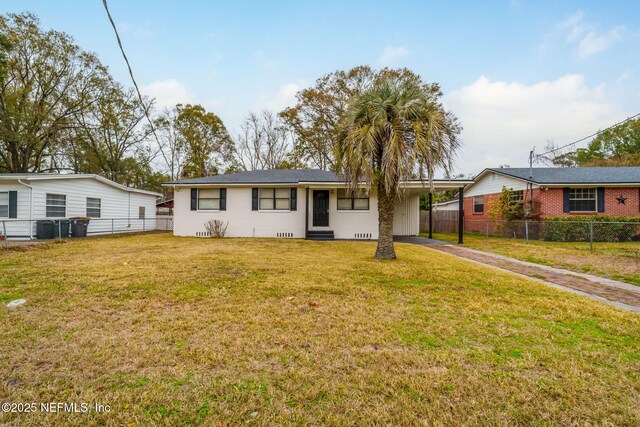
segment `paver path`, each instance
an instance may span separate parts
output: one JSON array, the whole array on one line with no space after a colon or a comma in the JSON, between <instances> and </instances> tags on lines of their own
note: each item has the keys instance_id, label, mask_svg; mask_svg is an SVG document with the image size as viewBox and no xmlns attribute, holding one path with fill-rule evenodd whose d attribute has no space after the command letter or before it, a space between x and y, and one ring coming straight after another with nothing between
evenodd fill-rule
<instances>
[{"instance_id":1,"label":"paver path","mask_svg":"<svg viewBox=\"0 0 640 427\"><path fill-rule=\"evenodd\" d=\"M575 293L581 294L617 307L640 313L640 287L633 285L613 280L557 268L540 265L518 260L500 255L488 253L453 245L441 245L419 244L426 247L480 263L526 276L532 279Z\"/></svg>"}]
</instances>

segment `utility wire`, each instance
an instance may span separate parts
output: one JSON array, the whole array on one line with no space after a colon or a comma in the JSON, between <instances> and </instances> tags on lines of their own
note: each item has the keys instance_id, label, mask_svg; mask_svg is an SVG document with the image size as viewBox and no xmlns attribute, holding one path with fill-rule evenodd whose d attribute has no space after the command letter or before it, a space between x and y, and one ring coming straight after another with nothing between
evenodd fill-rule
<instances>
[{"instance_id":1,"label":"utility wire","mask_svg":"<svg viewBox=\"0 0 640 427\"><path fill-rule=\"evenodd\" d=\"M603 132L616 127L626 122L635 118L640 117L640 112L608 127L604 129L598 131L592 134L572 142L556 148L552 149L540 154L537 154L536 157L541 157L568 147L584 141L588 139L596 136Z\"/></svg>"},{"instance_id":2,"label":"utility wire","mask_svg":"<svg viewBox=\"0 0 640 427\"><path fill-rule=\"evenodd\" d=\"M107 0L103 0L103 4L109 20L114 31L120 50L125 61L128 69L128 71L134 86L140 102L143 108L143 111L148 122L152 133L161 152L162 150L162 146L156 133L156 131L152 121L150 117L147 105L145 104L132 70L131 66L122 44L117 28L108 8Z\"/></svg>"}]
</instances>

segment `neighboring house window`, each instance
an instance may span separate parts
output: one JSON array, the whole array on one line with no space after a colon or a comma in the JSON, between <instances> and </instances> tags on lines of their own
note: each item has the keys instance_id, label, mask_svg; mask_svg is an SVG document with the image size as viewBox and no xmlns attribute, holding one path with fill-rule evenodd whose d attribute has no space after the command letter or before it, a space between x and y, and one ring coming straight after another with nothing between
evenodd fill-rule
<instances>
[{"instance_id":1,"label":"neighboring house window","mask_svg":"<svg viewBox=\"0 0 640 427\"><path fill-rule=\"evenodd\" d=\"M66 195L56 194L52 194L46 193L46 217L66 217Z\"/></svg>"},{"instance_id":2,"label":"neighboring house window","mask_svg":"<svg viewBox=\"0 0 640 427\"><path fill-rule=\"evenodd\" d=\"M220 189L214 188L216 189L198 189L198 210L220 210Z\"/></svg>"},{"instance_id":3,"label":"neighboring house window","mask_svg":"<svg viewBox=\"0 0 640 427\"><path fill-rule=\"evenodd\" d=\"M369 210L369 197L363 192L358 193L353 191L351 195L349 195L346 189L337 189L337 210Z\"/></svg>"},{"instance_id":4,"label":"neighboring house window","mask_svg":"<svg viewBox=\"0 0 640 427\"><path fill-rule=\"evenodd\" d=\"M474 196L473 199L473 213L476 214L482 214L484 211L484 196Z\"/></svg>"},{"instance_id":5,"label":"neighboring house window","mask_svg":"<svg viewBox=\"0 0 640 427\"><path fill-rule=\"evenodd\" d=\"M101 218L101 198L87 198L86 205L86 216L90 218Z\"/></svg>"},{"instance_id":6,"label":"neighboring house window","mask_svg":"<svg viewBox=\"0 0 640 427\"><path fill-rule=\"evenodd\" d=\"M140 206L139 209L139 219L145 219L145 214L146 208L142 206Z\"/></svg>"},{"instance_id":7,"label":"neighboring house window","mask_svg":"<svg viewBox=\"0 0 640 427\"><path fill-rule=\"evenodd\" d=\"M291 188L259 188L259 210L290 210L290 204Z\"/></svg>"},{"instance_id":8,"label":"neighboring house window","mask_svg":"<svg viewBox=\"0 0 640 427\"><path fill-rule=\"evenodd\" d=\"M573 188L569 190L569 205L570 211L574 212L596 212L597 205L596 190L595 188Z\"/></svg>"},{"instance_id":9,"label":"neighboring house window","mask_svg":"<svg viewBox=\"0 0 640 427\"><path fill-rule=\"evenodd\" d=\"M523 190L519 190L517 191L512 191L511 196L511 200L510 200L512 204L521 203L523 202L524 198L524 192Z\"/></svg>"},{"instance_id":10,"label":"neighboring house window","mask_svg":"<svg viewBox=\"0 0 640 427\"><path fill-rule=\"evenodd\" d=\"M0 192L0 217L9 217L9 193L7 192Z\"/></svg>"}]
</instances>

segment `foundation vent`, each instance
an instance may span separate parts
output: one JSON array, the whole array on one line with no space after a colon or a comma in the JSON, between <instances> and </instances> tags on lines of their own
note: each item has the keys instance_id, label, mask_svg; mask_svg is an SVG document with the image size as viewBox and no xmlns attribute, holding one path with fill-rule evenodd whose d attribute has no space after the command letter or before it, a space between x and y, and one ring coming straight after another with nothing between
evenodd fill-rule
<instances>
[{"instance_id":1,"label":"foundation vent","mask_svg":"<svg viewBox=\"0 0 640 427\"><path fill-rule=\"evenodd\" d=\"M202 232L196 232L196 237L211 237L210 233L206 231Z\"/></svg>"},{"instance_id":2,"label":"foundation vent","mask_svg":"<svg viewBox=\"0 0 640 427\"><path fill-rule=\"evenodd\" d=\"M371 239L372 237L372 233L355 233L354 236L355 239Z\"/></svg>"},{"instance_id":3,"label":"foundation vent","mask_svg":"<svg viewBox=\"0 0 640 427\"><path fill-rule=\"evenodd\" d=\"M276 237L281 238L293 238L294 236L295 235L291 232L278 232L276 236Z\"/></svg>"}]
</instances>

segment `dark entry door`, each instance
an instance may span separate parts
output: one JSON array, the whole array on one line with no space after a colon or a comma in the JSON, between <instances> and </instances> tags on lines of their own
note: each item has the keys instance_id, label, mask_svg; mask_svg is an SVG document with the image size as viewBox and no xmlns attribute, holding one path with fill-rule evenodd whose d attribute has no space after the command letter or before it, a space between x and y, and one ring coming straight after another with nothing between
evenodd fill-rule
<instances>
[{"instance_id":1,"label":"dark entry door","mask_svg":"<svg viewBox=\"0 0 640 427\"><path fill-rule=\"evenodd\" d=\"M313 195L313 226L329 226L329 190L314 190Z\"/></svg>"}]
</instances>

